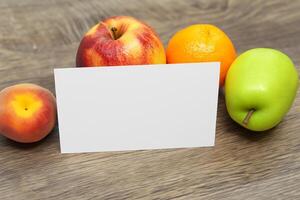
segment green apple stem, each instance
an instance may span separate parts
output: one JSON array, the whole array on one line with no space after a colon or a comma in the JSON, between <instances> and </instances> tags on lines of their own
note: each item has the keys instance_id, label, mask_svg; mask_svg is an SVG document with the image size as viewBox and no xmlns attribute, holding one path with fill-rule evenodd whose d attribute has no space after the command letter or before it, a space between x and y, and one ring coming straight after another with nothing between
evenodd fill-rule
<instances>
[{"instance_id":1,"label":"green apple stem","mask_svg":"<svg viewBox=\"0 0 300 200\"><path fill-rule=\"evenodd\" d=\"M255 110L256 109L253 109L249 110L249 111L244 119L242 123L246 126L247 126L251 117Z\"/></svg>"},{"instance_id":2,"label":"green apple stem","mask_svg":"<svg viewBox=\"0 0 300 200\"><path fill-rule=\"evenodd\" d=\"M116 27L112 27L111 29L113 38L115 41L117 38L117 33L116 35L117 29Z\"/></svg>"}]
</instances>

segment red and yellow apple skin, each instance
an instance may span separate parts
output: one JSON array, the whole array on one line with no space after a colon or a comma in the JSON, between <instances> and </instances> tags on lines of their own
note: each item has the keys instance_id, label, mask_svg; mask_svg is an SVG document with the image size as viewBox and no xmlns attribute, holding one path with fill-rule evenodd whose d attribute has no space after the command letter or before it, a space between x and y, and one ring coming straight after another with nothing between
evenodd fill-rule
<instances>
[{"instance_id":1,"label":"red and yellow apple skin","mask_svg":"<svg viewBox=\"0 0 300 200\"><path fill-rule=\"evenodd\" d=\"M18 85L11 86L4 89L0 92L0 133L4 136L12 140L23 143L29 143L36 142L42 139L49 134L55 125L56 119L56 102L55 98L52 93L48 90L37 85L31 84L16 84Z\"/></svg>"},{"instance_id":2,"label":"red and yellow apple skin","mask_svg":"<svg viewBox=\"0 0 300 200\"><path fill-rule=\"evenodd\" d=\"M107 19L97 24L88 31L82 39L77 52L76 61L76 67L106 66L131 65L152 64L166 64L166 57L164 48L162 43L158 36L152 28L144 23L134 18L127 16L115 16Z\"/></svg>"}]
</instances>

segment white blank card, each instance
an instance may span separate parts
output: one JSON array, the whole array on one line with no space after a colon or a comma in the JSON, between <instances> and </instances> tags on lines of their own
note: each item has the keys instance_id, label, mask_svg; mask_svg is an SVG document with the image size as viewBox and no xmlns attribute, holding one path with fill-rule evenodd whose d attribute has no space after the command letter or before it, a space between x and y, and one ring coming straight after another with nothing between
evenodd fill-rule
<instances>
[{"instance_id":1,"label":"white blank card","mask_svg":"<svg viewBox=\"0 0 300 200\"><path fill-rule=\"evenodd\" d=\"M219 63L206 63L180 64L127 66L81 68L63 68L54 70L58 113L59 130L61 153L113 151L176 148L214 146L219 79Z\"/></svg>"}]
</instances>

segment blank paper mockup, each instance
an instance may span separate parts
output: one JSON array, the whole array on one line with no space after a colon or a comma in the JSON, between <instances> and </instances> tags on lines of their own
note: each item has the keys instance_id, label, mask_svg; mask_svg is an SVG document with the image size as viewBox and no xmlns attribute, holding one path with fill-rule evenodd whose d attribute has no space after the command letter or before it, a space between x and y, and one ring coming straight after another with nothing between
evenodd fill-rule
<instances>
[{"instance_id":1,"label":"blank paper mockup","mask_svg":"<svg viewBox=\"0 0 300 200\"><path fill-rule=\"evenodd\" d=\"M140 150L153 149L199 147L213 146L215 139L216 118L219 81L219 63L210 63L177 64L157 65L123 66L103 67L73 68L60 68L54 70L58 114L59 132L61 152L66 153L112 151Z\"/></svg>"}]
</instances>

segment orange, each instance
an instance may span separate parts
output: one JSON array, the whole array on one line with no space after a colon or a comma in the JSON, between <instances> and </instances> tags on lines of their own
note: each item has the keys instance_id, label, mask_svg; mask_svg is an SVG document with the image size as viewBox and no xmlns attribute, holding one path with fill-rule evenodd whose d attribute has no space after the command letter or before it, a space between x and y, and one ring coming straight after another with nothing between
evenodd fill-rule
<instances>
[{"instance_id":1,"label":"orange","mask_svg":"<svg viewBox=\"0 0 300 200\"><path fill-rule=\"evenodd\" d=\"M235 48L229 37L220 29L214 25L206 24L195 24L187 27L177 32L170 40L167 49L167 63L180 63L203 62L211 62L215 61L221 63L220 74L220 86L224 85L226 74L231 64L236 57L236 53Z\"/></svg>"}]
</instances>

